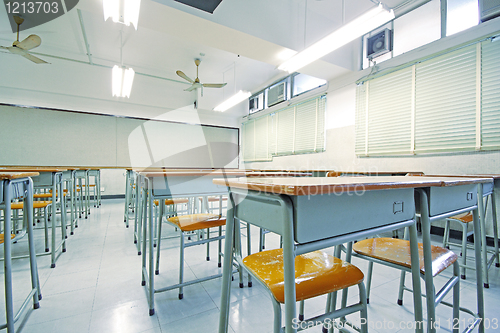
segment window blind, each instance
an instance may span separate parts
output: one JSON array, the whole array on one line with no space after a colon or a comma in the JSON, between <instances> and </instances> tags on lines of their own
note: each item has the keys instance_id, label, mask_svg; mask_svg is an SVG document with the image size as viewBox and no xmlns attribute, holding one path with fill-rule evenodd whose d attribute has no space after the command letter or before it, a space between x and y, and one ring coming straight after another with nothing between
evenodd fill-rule
<instances>
[{"instance_id":1,"label":"window blind","mask_svg":"<svg viewBox=\"0 0 500 333\"><path fill-rule=\"evenodd\" d=\"M256 161L264 161L271 160L273 156L278 156L325 151L325 124L326 96L323 95L318 97L292 105L265 116L249 120L242 124L243 159L245 162Z\"/></svg>"},{"instance_id":2,"label":"window blind","mask_svg":"<svg viewBox=\"0 0 500 333\"><path fill-rule=\"evenodd\" d=\"M488 40L450 52L383 76L372 79L357 87L356 93L355 138L355 151L357 155L386 155L486 149L500 149L500 62L500 44Z\"/></svg>"},{"instance_id":3,"label":"window blind","mask_svg":"<svg viewBox=\"0 0 500 333\"><path fill-rule=\"evenodd\" d=\"M254 160L270 160L270 155L268 149L268 136L269 132L268 127L268 121L269 117L261 117L256 119L255 118L254 126L255 134L255 138L254 145L255 153Z\"/></svg>"},{"instance_id":4,"label":"window blind","mask_svg":"<svg viewBox=\"0 0 500 333\"><path fill-rule=\"evenodd\" d=\"M294 150L294 143L295 121L295 107L290 107L277 112L277 148L276 155L288 155L293 154Z\"/></svg>"},{"instance_id":5,"label":"window blind","mask_svg":"<svg viewBox=\"0 0 500 333\"><path fill-rule=\"evenodd\" d=\"M366 100L367 94L366 90L370 83L370 80L364 84L358 85L356 91L356 98L355 121L355 153L358 155L367 155L366 146L367 137L366 136L366 124L367 118L366 116L368 111L366 108Z\"/></svg>"},{"instance_id":6,"label":"window blind","mask_svg":"<svg viewBox=\"0 0 500 333\"><path fill-rule=\"evenodd\" d=\"M411 148L411 109L412 105L411 101L412 91L412 67L385 76L370 83L369 87L370 97L368 101L369 118L368 123L368 153L380 154L381 153L397 153L408 152Z\"/></svg>"},{"instance_id":7,"label":"window blind","mask_svg":"<svg viewBox=\"0 0 500 333\"><path fill-rule=\"evenodd\" d=\"M492 42L488 40L482 43L482 66L481 77L482 81L481 106L482 111L481 118L481 134L482 146L488 149L496 148L500 148L500 42Z\"/></svg>"},{"instance_id":8,"label":"window blind","mask_svg":"<svg viewBox=\"0 0 500 333\"><path fill-rule=\"evenodd\" d=\"M415 152L421 152L441 150L456 150L475 149L476 143L476 46L471 46L444 55L416 65L416 100L415 129Z\"/></svg>"},{"instance_id":9,"label":"window blind","mask_svg":"<svg viewBox=\"0 0 500 333\"><path fill-rule=\"evenodd\" d=\"M243 160L248 161L255 160L255 132L254 127L255 121L251 120L242 124L242 136L243 156Z\"/></svg>"}]
</instances>

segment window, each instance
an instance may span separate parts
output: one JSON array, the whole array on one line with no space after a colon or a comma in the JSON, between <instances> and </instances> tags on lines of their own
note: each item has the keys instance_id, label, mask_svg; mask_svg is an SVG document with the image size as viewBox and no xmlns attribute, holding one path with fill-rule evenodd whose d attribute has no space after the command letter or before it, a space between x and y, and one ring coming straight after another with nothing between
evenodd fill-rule
<instances>
[{"instance_id":1,"label":"window","mask_svg":"<svg viewBox=\"0 0 500 333\"><path fill-rule=\"evenodd\" d=\"M357 155L382 155L489 149L500 149L500 78L500 43L489 40L454 51L371 80L358 86L356 100L356 142L355 147Z\"/></svg>"},{"instance_id":2,"label":"window","mask_svg":"<svg viewBox=\"0 0 500 333\"><path fill-rule=\"evenodd\" d=\"M326 80L320 79L304 74L298 73L294 73L270 85L261 91L255 94L249 98L249 114L252 114L291 99L297 96L328 84Z\"/></svg>"},{"instance_id":3,"label":"window","mask_svg":"<svg viewBox=\"0 0 500 333\"><path fill-rule=\"evenodd\" d=\"M321 86L327 83L327 80L320 79L304 74L299 73L293 76L292 98L303 93L311 90Z\"/></svg>"},{"instance_id":4,"label":"window","mask_svg":"<svg viewBox=\"0 0 500 333\"><path fill-rule=\"evenodd\" d=\"M459 32L465 30L478 24L479 20L479 9L478 0L447 0L447 26L446 31L448 36Z\"/></svg>"},{"instance_id":5,"label":"window","mask_svg":"<svg viewBox=\"0 0 500 333\"><path fill-rule=\"evenodd\" d=\"M271 161L273 156L280 156L307 153L320 152L325 150L325 128L326 94L284 108L276 112L246 121L242 125L242 134L243 158L244 162L257 161Z\"/></svg>"}]
</instances>

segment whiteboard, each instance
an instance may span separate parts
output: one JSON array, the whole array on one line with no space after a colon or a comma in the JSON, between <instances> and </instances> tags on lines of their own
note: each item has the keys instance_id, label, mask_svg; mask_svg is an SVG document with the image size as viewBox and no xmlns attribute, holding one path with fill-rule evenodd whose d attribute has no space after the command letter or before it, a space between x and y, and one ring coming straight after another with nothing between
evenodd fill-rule
<instances>
[{"instance_id":1,"label":"whiteboard","mask_svg":"<svg viewBox=\"0 0 500 333\"><path fill-rule=\"evenodd\" d=\"M112 116L71 111L13 106L9 105L0 105L0 143L2 147L0 155L0 165L53 166L135 167L142 168L153 166L173 168L238 168L239 136L237 128L220 127L214 126Z\"/></svg>"}]
</instances>

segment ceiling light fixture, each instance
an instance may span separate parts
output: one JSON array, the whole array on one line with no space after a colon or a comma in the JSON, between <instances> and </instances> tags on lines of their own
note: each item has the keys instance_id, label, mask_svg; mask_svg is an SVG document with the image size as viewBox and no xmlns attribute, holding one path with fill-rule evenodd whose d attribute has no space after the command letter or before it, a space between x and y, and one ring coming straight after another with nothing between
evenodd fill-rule
<instances>
[{"instance_id":1,"label":"ceiling light fixture","mask_svg":"<svg viewBox=\"0 0 500 333\"><path fill-rule=\"evenodd\" d=\"M395 16L393 10L389 10L380 2L378 6L355 19L309 47L294 56L280 65L278 69L292 73L333 51L345 45L355 39L394 19Z\"/></svg>"},{"instance_id":2,"label":"ceiling light fixture","mask_svg":"<svg viewBox=\"0 0 500 333\"><path fill-rule=\"evenodd\" d=\"M252 94L249 92L240 90L240 91L231 97L214 108L213 110L223 112L227 110L236 105L244 100L249 98Z\"/></svg>"},{"instance_id":3,"label":"ceiling light fixture","mask_svg":"<svg viewBox=\"0 0 500 333\"><path fill-rule=\"evenodd\" d=\"M140 8L140 4L141 0L103 0L104 21L111 17L114 23L122 23L128 26L132 24L137 31L138 25L138 21Z\"/></svg>"},{"instance_id":4,"label":"ceiling light fixture","mask_svg":"<svg viewBox=\"0 0 500 333\"><path fill-rule=\"evenodd\" d=\"M123 64L123 31L120 31L120 43L121 41L120 50L120 60L121 66L115 65L112 70L112 96L123 97L128 97L129 99L135 74L133 68L126 68Z\"/></svg>"},{"instance_id":5,"label":"ceiling light fixture","mask_svg":"<svg viewBox=\"0 0 500 333\"><path fill-rule=\"evenodd\" d=\"M112 96L125 97L129 98L131 91L134 78L135 74L134 70L131 68L126 69L125 67L120 67L115 65L112 70Z\"/></svg>"}]
</instances>

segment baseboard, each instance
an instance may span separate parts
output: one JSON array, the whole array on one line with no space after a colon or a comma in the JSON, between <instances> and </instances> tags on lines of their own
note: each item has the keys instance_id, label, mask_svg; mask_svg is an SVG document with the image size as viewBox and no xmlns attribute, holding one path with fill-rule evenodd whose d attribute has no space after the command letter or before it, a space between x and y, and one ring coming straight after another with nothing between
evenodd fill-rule
<instances>
[{"instance_id":1,"label":"baseboard","mask_svg":"<svg viewBox=\"0 0 500 333\"><path fill-rule=\"evenodd\" d=\"M116 194L114 195L101 195L101 199L124 199L125 197L125 195L123 194ZM93 198L91 195L91 199L93 200Z\"/></svg>"},{"instance_id":2,"label":"baseboard","mask_svg":"<svg viewBox=\"0 0 500 333\"><path fill-rule=\"evenodd\" d=\"M442 236L444 235L444 229L443 227L431 226L431 234ZM462 238L462 232L457 230L450 229L450 238L461 240ZM493 247L494 245L494 238L490 236L486 236L486 241L487 245ZM471 235L467 237L468 242L474 243L474 235Z\"/></svg>"}]
</instances>

